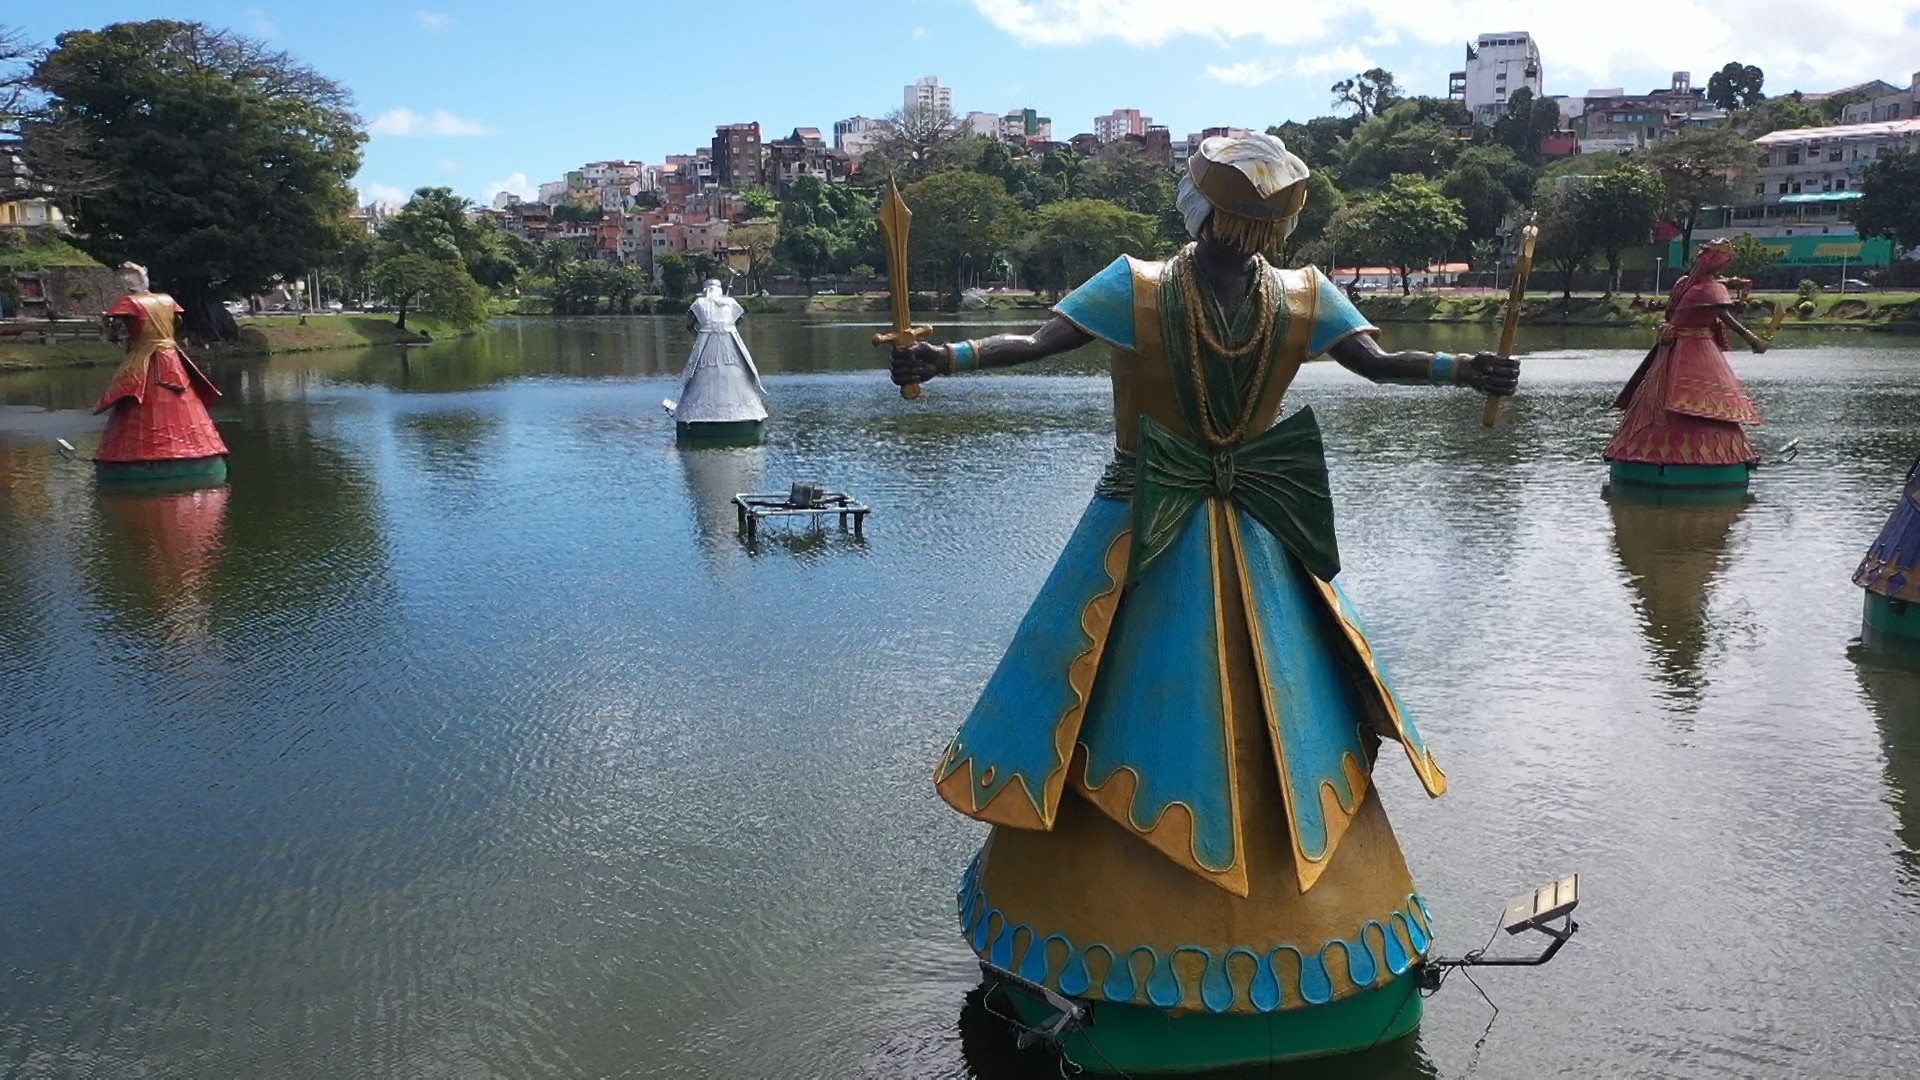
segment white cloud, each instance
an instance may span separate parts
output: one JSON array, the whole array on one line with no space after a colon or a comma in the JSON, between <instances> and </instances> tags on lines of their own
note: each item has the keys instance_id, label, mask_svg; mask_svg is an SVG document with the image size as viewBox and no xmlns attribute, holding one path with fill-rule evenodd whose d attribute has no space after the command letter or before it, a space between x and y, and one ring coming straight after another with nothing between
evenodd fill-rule
<instances>
[{"instance_id":1,"label":"white cloud","mask_svg":"<svg viewBox=\"0 0 1920 1080\"><path fill-rule=\"evenodd\" d=\"M413 15L416 23L423 29L429 32L441 32L452 28L456 22L455 18L449 14L416 10Z\"/></svg>"},{"instance_id":2,"label":"white cloud","mask_svg":"<svg viewBox=\"0 0 1920 1080\"><path fill-rule=\"evenodd\" d=\"M1345 46L1326 52L1300 55L1289 60L1250 61L1226 65L1206 65L1204 71L1210 77L1226 84L1248 87L1260 86L1287 76L1313 77L1336 73L1344 75L1377 66L1375 61L1355 47Z\"/></svg>"},{"instance_id":3,"label":"white cloud","mask_svg":"<svg viewBox=\"0 0 1920 1080\"><path fill-rule=\"evenodd\" d=\"M378 183L357 184L362 205L379 202L403 205L407 202L410 196L407 191L397 186Z\"/></svg>"},{"instance_id":4,"label":"white cloud","mask_svg":"<svg viewBox=\"0 0 1920 1080\"><path fill-rule=\"evenodd\" d=\"M525 172L516 172L502 179L494 180L483 186L482 198L489 203L497 193L504 192L511 193L526 201L531 201L537 198L538 194L537 186L531 183Z\"/></svg>"},{"instance_id":5,"label":"white cloud","mask_svg":"<svg viewBox=\"0 0 1920 1080\"><path fill-rule=\"evenodd\" d=\"M1533 0L1289 0L1283 5L1260 0L970 0L976 11L998 29L1028 46L1073 46L1108 41L1149 48L1187 37L1220 42L1255 41L1288 47L1354 41L1371 50L1397 43L1399 51L1443 55L1445 65L1456 65L1465 43L1490 29L1526 29L1540 44L1549 92L1579 95L1590 86L1653 87L1674 70L1691 70L1697 86L1729 59L1756 64L1766 70L1768 92L1827 90L1876 77L1903 83L1913 67L1911 26L1920 14L1920 0L1884 0L1874 5L1807 4L1802 0L1752 0L1733 6L1721 0L1614 0L1598 18L1590 5L1545 5ZM1218 66L1212 77L1254 86L1272 65L1253 62ZM1818 34L1797 34L1781 29L1802 26L1817 9Z\"/></svg>"},{"instance_id":6,"label":"white cloud","mask_svg":"<svg viewBox=\"0 0 1920 1080\"><path fill-rule=\"evenodd\" d=\"M400 107L381 114L368 125L368 134L376 136L480 136L493 135L493 131L478 121L462 117L445 110L436 110L426 116L409 108Z\"/></svg>"},{"instance_id":7,"label":"white cloud","mask_svg":"<svg viewBox=\"0 0 1920 1080\"><path fill-rule=\"evenodd\" d=\"M461 164L458 160L448 157L443 157L437 160L437 167L441 172L452 173L458 172L462 168Z\"/></svg>"},{"instance_id":8,"label":"white cloud","mask_svg":"<svg viewBox=\"0 0 1920 1080\"><path fill-rule=\"evenodd\" d=\"M911 38L916 41L925 40L929 35L928 29L924 26L916 26L911 33Z\"/></svg>"},{"instance_id":9,"label":"white cloud","mask_svg":"<svg viewBox=\"0 0 1920 1080\"><path fill-rule=\"evenodd\" d=\"M277 25L271 19L265 10L259 7L250 7L242 13L251 32L259 37L268 38L276 37L279 32Z\"/></svg>"}]
</instances>

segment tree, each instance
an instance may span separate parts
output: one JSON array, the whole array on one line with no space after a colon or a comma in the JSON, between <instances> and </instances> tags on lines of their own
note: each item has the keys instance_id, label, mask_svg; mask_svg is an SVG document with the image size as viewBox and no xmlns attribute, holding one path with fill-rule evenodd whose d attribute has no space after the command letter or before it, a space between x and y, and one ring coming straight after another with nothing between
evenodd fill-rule
<instances>
[{"instance_id":1,"label":"tree","mask_svg":"<svg viewBox=\"0 0 1920 1080\"><path fill-rule=\"evenodd\" d=\"M1751 107L1763 100L1764 73L1760 67L1731 61L1709 78L1706 96L1708 101L1726 111Z\"/></svg>"},{"instance_id":2,"label":"tree","mask_svg":"<svg viewBox=\"0 0 1920 1080\"><path fill-rule=\"evenodd\" d=\"M1460 204L1466 223L1461 238L1469 243L1487 240L1495 236L1515 204L1512 194L1483 164L1471 163L1458 167L1447 175L1441 185L1441 192Z\"/></svg>"},{"instance_id":3,"label":"tree","mask_svg":"<svg viewBox=\"0 0 1920 1080\"><path fill-rule=\"evenodd\" d=\"M1751 139L1776 131L1823 126L1829 123L1827 115L1819 108L1806 104L1793 95L1767 99L1743 110L1734 117L1734 126L1745 136Z\"/></svg>"},{"instance_id":4,"label":"tree","mask_svg":"<svg viewBox=\"0 0 1920 1080\"><path fill-rule=\"evenodd\" d=\"M63 34L34 70L35 83L49 96L45 115L28 132L66 133L82 141L70 160L73 170L96 170L114 181L98 190L62 197L78 245L102 262L139 261L186 307L186 332L206 338L232 339L239 332L222 301L258 293L276 279L296 280L346 243L363 136L348 91L287 55L243 36L191 22L155 20Z\"/></svg>"},{"instance_id":5,"label":"tree","mask_svg":"<svg viewBox=\"0 0 1920 1080\"><path fill-rule=\"evenodd\" d=\"M1536 259L1560 272L1563 300L1570 301L1573 277L1588 264L1594 251L1594 243L1583 210L1583 189L1592 179L1581 177L1565 177L1542 187L1535 200L1534 207L1539 234L1536 243Z\"/></svg>"},{"instance_id":6,"label":"tree","mask_svg":"<svg viewBox=\"0 0 1920 1080\"><path fill-rule=\"evenodd\" d=\"M685 259L677 253L668 253L658 260L657 267L663 295L671 299L683 298L687 294L690 281L691 271Z\"/></svg>"},{"instance_id":7,"label":"tree","mask_svg":"<svg viewBox=\"0 0 1920 1080\"><path fill-rule=\"evenodd\" d=\"M1645 154L1666 187L1668 216L1682 227L1683 252L1690 249L1692 233L1702 206L1730 204L1740 182L1757 167L1761 151L1744 136L1724 128L1686 132L1657 142Z\"/></svg>"},{"instance_id":8,"label":"tree","mask_svg":"<svg viewBox=\"0 0 1920 1080\"><path fill-rule=\"evenodd\" d=\"M1366 249L1399 272L1404 296L1410 293L1410 273L1415 267L1423 269L1446 256L1467 224L1459 202L1444 195L1434 184L1420 176L1395 176L1387 189L1370 201L1359 206L1351 226L1366 237Z\"/></svg>"},{"instance_id":9,"label":"tree","mask_svg":"<svg viewBox=\"0 0 1920 1080\"><path fill-rule=\"evenodd\" d=\"M1142 148L1132 142L1121 142L1106 147L1081 170L1078 187L1082 198L1106 201L1127 210L1157 218L1175 204L1176 182L1172 171L1147 156Z\"/></svg>"},{"instance_id":10,"label":"tree","mask_svg":"<svg viewBox=\"0 0 1920 1080\"><path fill-rule=\"evenodd\" d=\"M1305 122L1287 121L1279 125L1267 127L1266 133L1281 138L1289 150L1316 170L1333 166L1339 163L1338 148L1351 134L1362 118L1357 116L1323 116Z\"/></svg>"},{"instance_id":11,"label":"tree","mask_svg":"<svg viewBox=\"0 0 1920 1080\"><path fill-rule=\"evenodd\" d=\"M1461 151L1462 143L1451 128L1437 120L1424 117L1416 102L1401 102L1375 117L1360 124L1341 148L1340 178L1348 190L1383 186L1396 174L1419 174L1433 179L1445 174Z\"/></svg>"},{"instance_id":12,"label":"tree","mask_svg":"<svg viewBox=\"0 0 1920 1080\"><path fill-rule=\"evenodd\" d=\"M1888 236L1901 248L1920 247L1920 154L1913 151L1882 151L1877 159L1863 174L1860 196L1852 210L1852 220L1861 236Z\"/></svg>"},{"instance_id":13,"label":"tree","mask_svg":"<svg viewBox=\"0 0 1920 1080\"><path fill-rule=\"evenodd\" d=\"M1373 67L1350 78L1339 80L1330 87L1335 108L1351 105L1358 117L1378 116L1400 99L1400 94L1392 74L1381 67Z\"/></svg>"},{"instance_id":14,"label":"tree","mask_svg":"<svg viewBox=\"0 0 1920 1080\"><path fill-rule=\"evenodd\" d=\"M1027 243L1024 271L1030 284L1057 292L1086 280L1122 254L1151 255L1156 249L1156 219L1101 199L1078 199L1052 204L1037 212L1034 231Z\"/></svg>"},{"instance_id":15,"label":"tree","mask_svg":"<svg viewBox=\"0 0 1920 1080\"><path fill-rule=\"evenodd\" d=\"M1750 233L1742 233L1733 238L1734 254L1729 270L1732 276L1751 279L1764 272L1782 257L1782 250L1767 244Z\"/></svg>"},{"instance_id":16,"label":"tree","mask_svg":"<svg viewBox=\"0 0 1920 1080\"><path fill-rule=\"evenodd\" d=\"M778 226L774 220L750 221L734 227L729 234L729 244L743 251L747 259L749 291L756 293L761 291L764 275L773 261L778 239Z\"/></svg>"},{"instance_id":17,"label":"tree","mask_svg":"<svg viewBox=\"0 0 1920 1080\"><path fill-rule=\"evenodd\" d=\"M1581 221L1595 249L1605 258L1609 295L1617 278L1621 255L1625 250L1649 242L1665 193L1659 178L1646 168L1631 164L1623 164L1615 169L1579 184Z\"/></svg>"},{"instance_id":18,"label":"tree","mask_svg":"<svg viewBox=\"0 0 1920 1080\"><path fill-rule=\"evenodd\" d=\"M778 212L778 202L770 191L764 188L755 186L747 189L740 194L750 218L771 217Z\"/></svg>"},{"instance_id":19,"label":"tree","mask_svg":"<svg viewBox=\"0 0 1920 1080\"><path fill-rule=\"evenodd\" d=\"M1025 211L997 179L966 170L954 169L936 173L906 190L905 199L914 212L912 281L945 285L953 302L957 307L964 270L969 265L983 270L1000 253L1010 248L1025 226Z\"/></svg>"},{"instance_id":20,"label":"tree","mask_svg":"<svg viewBox=\"0 0 1920 1080\"><path fill-rule=\"evenodd\" d=\"M884 181L890 178L901 184L915 182L935 172L958 165L963 157L966 141L965 131L950 111L936 108L917 108L896 111L880 121L870 149L862 159L862 172Z\"/></svg>"},{"instance_id":21,"label":"tree","mask_svg":"<svg viewBox=\"0 0 1920 1080\"><path fill-rule=\"evenodd\" d=\"M405 206L385 221L378 236L386 254L411 253L460 266L473 280L485 288L504 288L517 280L522 270L510 243L511 239L494 218L472 219L472 203L445 187L418 188Z\"/></svg>"},{"instance_id":22,"label":"tree","mask_svg":"<svg viewBox=\"0 0 1920 1080\"><path fill-rule=\"evenodd\" d=\"M486 299L484 293L459 266L409 253L391 256L373 265L369 277L370 285L376 296L394 305L397 313L395 325L405 331L408 313L417 310L443 319L459 327L472 327L486 320Z\"/></svg>"},{"instance_id":23,"label":"tree","mask_svg":"<svg viewBox=\"0 0 1920 1080\"><path fill-rule=\"evenodd\" d=\"M1456 170L1477 166L1484 169L1505 188L1516 203L1523 203L1531 200L1539 170L1529 165L1511 149L1494 143L1480 143L1463 148L1453 164ZM1577 155L1563 160L1568 161L1581 161L1594 155Z\"/></svg>"},{"instance_id":24,"label":"tree","mask_svg":"<svg viewBox=\"0 0 1920 1080\"><path fill-rule=\"evenodd\" d=\"M1491 134L1496 143L1506 147L1528 164L1537 166L1544 160L1540 148L1544 139L1560 129L1561 119L1558 104L1550 99L1536 98L1530 88L1523 86L1514 91L1508 101L1506 110L1493 124Z\"/></svg>"},{"instance_id":25,"label":"tree","mask_svg":"<svg viewBox=\"0 0 1920 1080\"><path fill-rule=\"evenodd\" d=\"M544 242L535 252L534 263L538 273L550 279L556 279L565 268L577 259L577 250L575 245L563 240L551 239Z\"/></svg>"}]
</instances>

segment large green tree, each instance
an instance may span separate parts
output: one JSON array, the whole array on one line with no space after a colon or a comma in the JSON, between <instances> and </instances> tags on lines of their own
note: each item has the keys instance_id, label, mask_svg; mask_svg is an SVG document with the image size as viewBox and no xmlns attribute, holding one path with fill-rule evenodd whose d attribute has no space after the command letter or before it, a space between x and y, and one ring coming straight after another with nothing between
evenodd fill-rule
<instances>
[{"instance_id":1,"label":"large green tree","mask_svg":"<svg viewBox=\"0 0 1920 1080\"><path fill-rule=\"evenodd\" d=\"M1123 254L1149 256L1158 253L1156 218L1100 199L1076 199L1048 205L1035 214L1035 229L1025 245L1024 277L1036 287L1057 292L1079 284Z\"/></svg>"},{"instance_id":2,"label":"large green tree","mask_svg":"<svg viewBox=\"0 0 1920 1080\"><path fill-rule=\"evenodd\" d=\"M486 320L486 294L459 265L405 252L388 257L373 265L369 274L369 284L373 293L396 308L396 326L405 330L408 314L416 312L434 315L460 328L475 327Z\"/></svg>"},{"instance_id":3,"label":"large green tree","mask_svg":"<svg viewBox=\"0 0 1920 1080\"><path fill-rule=\"evenodd\" d=\"M912 282L944 286L955 306L958 302L962 281L967 270L985 271L1000 254L1010 249L1025 229L1026 212L997 179L967 170L951 169L933 174L902 193L914 214L912 237Z\"/></svg>"},{"instance_id":4,"label":"large green tree","mask_svg":"<svg viewBox=\"0 0 1920 1080\"><path fill-rule=\"evenodd\" d=\"M1467 225L1466 218L1459 203L1443 194L1431 181L1416 175L1395 176L1386 190L1356 209L1352 230L1365 237L1364 250L1398 271L1404 295L1410 293L1410 273L1445 258Z\"/></svg>"},{"instance_id":5,"label":"large green tree","mask_svg":"<svg viewBox=\"0 0 1920 1080\"><path fill-rule=\"evenodd\" d=\"M1741 111L1733 118L1737 129L1750 140L1775 131L1825 126L1830 122L1825 112L1819 108L1805 103L1796 96L1782 96L1767 99Z\"/></svg>"},{"instance_id":6,"label":"large green tree","mask_svg":"<svg viewBox=\"0 0 1920 1080\"><path fill-rule=\"evenodd\" d=\"M1690 250L1692 234L1703 206L1730 204L1740 186L1759 164L1761 151L1742 134L1722 128L1686 132L1655 143L1644 155L1665 184L1668 216L1682 228L1683 250Z\"/></svg>"},{"instance_id":7,"label":"large green tree","mask_svg":"<svg viewBox=\"0 0 1920 1080\"><path fill-rule=\"evenodd\" d=\"M1888 236L1901 248L1920 247L1920 153L1906 152L1882 152L1862 177L1861 194L1852 211L1852 219L1861 236Z\"/></svg>"},{"instance_id":8,"label":"large green tree","mask_svg":"<svg viewBox=\"0 0 1920 1080\"><path fill-rule=\"evenodd\" d=\"M1727 111L1751 107L1763 99L1764 72L1758 66L1731 61L1709 78L1706 94L1708 101Z\"/></svg>"},{"instance_id":9,"label":"large green tree","mask_svg":"<svg viewBox=\"0 0 1920 1080\"><path fill-rule=\"evenodd\" d=\"M1489 240L1495 236L1516 203L1509 189L1482 164L1471 163L1457 167L1445 177L1441 185L1441 192L1460 204L1466 223L1461 239L1468 244Z\"/></svg>"},{"instance_id":10,"label":"large green tree","mask_svg":"<svg viewBox=\"0 0 1920 1080\"><path fill-rule=\"evenodd\" d=\"M1584 209L1584 187L1592 182L1591 178L1571 176L1543 184L1534 201L1535 222L1540 229L1535 250L1538 262L1560 273L1563 300L1570 300L1574 275L1588 265L1596 248Z\"/></svg>"},{"instance_id":11,"label":"large green tree","mask_svg":"<svg viewBox=\"0 0 1920 1080\"><path fill-rule=\"evenodd\" d=\"M49 98L39 129L78 145L70 167L102 173L113 182L86 193L63 196L78 245L103 262L136 261L148 265L157 286L171 291L186 309L185 330L202 338L232 339L239 331L221 301L261 292L277 279L296 280L345 245L363 136L347 90L287 55L244 36L192 22L156 20L64 33L34 70L35 83Z\"/></svg>"},{"instance_id":12,"label":"large green tree","mask_svg":"<svg viewBox=\"0 0 1920 1080\"><path fill-rule=\"evenodd\" d=\"M1510 150L1528 164L1538 166L1545 160L1541 150L1541 142L1560 128L1561 120L1558 103L1546 98L1536 98L1530 88L1523 86L1513 92L1502 115L1495 120L1491 133L1494 141Z\"/></svg>"},{"instance_id":13,"label":"large green tree","mask_svg":"<svg viewBox=\"0 0 1920 1080\"><path fill-rule=\"evenodd\" d=\"M1379 66L1335 82L1330 88L1335 108L1351 107L1359 117L1378 116L1402 98L1393 74Z\"/></svg>"},{"instance_id":14,"label":"large green tree","mask_svg":"<svg viewBox=\"0 0 1920 1080\"><path fill-rule=\"evenodd\" d=\"M1624 164L1615 169L1579 184L1581 219L1595 249L1605 260L1609 293L1617 275L1622 254L1628 249L1648 243L1666 193L1658 177L1646 168L1632 164Z\"/></svg>"},{"instance_id":15,"label":"large green tree","mask_svg":"<svg viewBox=\"0 0 1920 1080\"><path fill-rule=\"evenodd\" d=\"M472 218L472 203L444 186L417 189L406 205L387 219L380 230L380 240L387 254L411 253L459 266L481 286L492 289L510 286L522 271L509 237L494 218Z\"/></svg>"},{"instance_id":16,"label":"large green tree","mask_svg":"<svg viewBox=\"0 0 1920 1080\"><path fill-rule=\"evenodd\" d=\"M1340 148L1340 180L1348 191L1385 186L1394 175L1413 174L1434 178L1444 175L1458 157L1463 145L1452 128L1440 120L1424 115L1419 102L1407 101L1393 105L1384 112L1360 124Z\"/></svg>"}]
</instances>

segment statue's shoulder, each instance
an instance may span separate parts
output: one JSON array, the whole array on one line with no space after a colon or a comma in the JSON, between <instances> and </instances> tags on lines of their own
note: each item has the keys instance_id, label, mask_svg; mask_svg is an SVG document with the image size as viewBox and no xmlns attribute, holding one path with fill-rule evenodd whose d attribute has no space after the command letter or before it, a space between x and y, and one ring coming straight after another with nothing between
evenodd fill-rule
<instances>
[{"instance_id":1,"label":"statue's shoulder","mask_svg":"<svg viewBox=\"0 0 1920 1080\"><path fill-rule=\"evenodd\" d=\"M1306 266L1298 268L1288 268L1270 267L1270 271L1279 285L1288 292L1317 292L1322 276L1316 267Z\"/></svg>"}]
</instances>

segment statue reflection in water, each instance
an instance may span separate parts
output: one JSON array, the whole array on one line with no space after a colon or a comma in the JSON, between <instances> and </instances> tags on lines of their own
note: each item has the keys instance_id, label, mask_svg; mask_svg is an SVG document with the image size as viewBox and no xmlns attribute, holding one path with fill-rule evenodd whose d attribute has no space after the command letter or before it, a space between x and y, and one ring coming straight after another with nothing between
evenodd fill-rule
<instances>
[{"instance_id":1,"label":"statue reflection in water","mask_svg":"<svg viewBox=\"0 0 1920 1080\"><path fill-rule=\"evenodd\" d=\"M1897 827L1902 849L1903 876L1911 887L1920 889L1920 669L1891 662L1881 657L1856 651L1856 672L1869 708L1877 721L1886 761L1887 800L1897 815Z\"/></svg>"},{"instance_id":2,"label":"statue reflection in water","mask_svg":"<svg viewBox=\"0 0 1920 1080\"><path fill-rule=\"evenodd\" d=\"M169 492L103 492L99 501L108 556L101 584L108 602L151 619L168 644L199 642L211 636L212 580L222 544L229 488L222 486Z\"/></svg>"},{"instance_id":3,"label":"statue reflection in water","mask_svg":"<svg viewBox=\"0 0 1920 1080\"><path fill-rule=\"evenodd\" d=\"M739 547L736 513L732 500L737 493L760 491L765 485L765 448L757 446L746 447L683 449L677 452L682 465L692 507L699 545L705 558L717 559Z\"/></svg>"},{"instance_id":4,"label":"statue reflection in water","mask_svg":"<svg viewBox=\"0 0 1920 1080\"><path fill-rule=\"evenodd\" d=\"M1607 492L1617 555L1636 597L1636 608L1669 698L1689 712L1696 708L1706 688L1705 659L1713 638L1709 609L1715 581L1723 567L1733 527L1752 500L1743 490L1695 495L1679 492L1638 494L1615 486Z\"/></svg>"}]
</instances>

